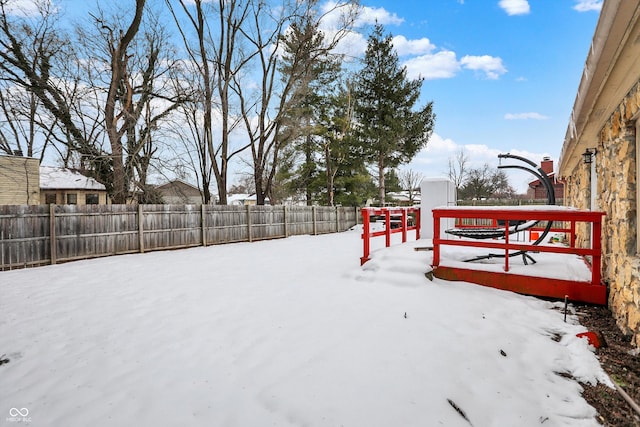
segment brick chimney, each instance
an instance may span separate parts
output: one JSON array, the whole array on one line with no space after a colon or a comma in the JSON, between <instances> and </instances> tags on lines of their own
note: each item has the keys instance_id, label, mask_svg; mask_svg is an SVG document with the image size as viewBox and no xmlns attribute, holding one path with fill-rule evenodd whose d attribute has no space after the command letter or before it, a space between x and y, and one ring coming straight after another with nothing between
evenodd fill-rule
<instances>
[{"instance_id":1,"label":"brick chimney","mask_svg":"<svg viewBox=\"0 0 640 427\"><path fill-rule=\"evenodd\" d=\"M552 161L550 157L544 157L542 161L541 162L541 169L547 174L553 173L554 170L553 165L553 159Z\"/></svg>"}]
</instances>

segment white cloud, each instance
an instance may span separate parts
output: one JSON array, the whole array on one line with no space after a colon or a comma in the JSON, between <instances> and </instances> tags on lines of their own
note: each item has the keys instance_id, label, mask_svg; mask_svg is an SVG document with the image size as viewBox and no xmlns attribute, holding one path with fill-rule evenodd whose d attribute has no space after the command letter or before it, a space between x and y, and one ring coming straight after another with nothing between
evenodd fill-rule
<instances>
[{"instance_id":1,"label":"white cloud","mask_svg":"<svg viewBox=\"0 0 640 427\"><path fill-rule=\"evenodd\" d=\"M43 1L31 0L14 0L6 3L5 8L7 14L12 15L26 17L31 17L40 15L43 8L49 10L50 12L57 13L58 9L50 0Z\"/></svg>"},{"instance_id":2,"label":"white cloud","mask_svg":"<svg viewBox=\"0 0 640 427\"><path fill-rule=\"evenodd\" d=\"M442 153L453 153L457 150L458 146L452 139L448 138L442 138L439 134L433 133L425 150L428 153L435 153L433 152Z\"/></svg>"},{"instance_id":3,"label":"white cloud","mask_svg":"<svg viewBox=\"0 0 640 427\"><path fill-rule=\"evenodd\" d=\"M507 120L547 120L549 117L536 112L529 112L525 113L509 113L505 114L504 118Z\"/></svg>"},{"instance_id":4,"label":"white cloud","mask_svg":"<svg viewBox=\"0 0 640 427\"><path fill-rule=\"evenodd\" d=\"M375 24L376 22L383 25L399 25L403 23L404 19L399 17L394 13L389 12L383 8L363 6L360 11L360 13L356 22L356 27L358 27Z\"/></svg>"},{"instance_id":5,"label":"white cloud","mask_svg":"<svg viewBox=\"0 0 640 427\"><path fill-rule=\"evenodd\" d=\"M496 80L508 70L503 66L501 58L487 55L479 56L464 56L459 62L454 51L443 50L433 54L422 55L406 60L403 65L407 67L407 73L409 78L423 78L426 80L452 78L463 68L471 70L483 72L488 79Z\"/></svg>"},{"instance_id":6,"label":"white cloud","mask_svg":"<svg viewBox=\"0 0 640 427\"><path fill-rule=\"evenodd\" d=\"M432 54L422 55L405 61L404 65L407 69L407 73L408 77L413 79L418 78L422 78L429 80L451 78L455 76L460 71L460 65L457 60L455 52L449 51L442 51Z\"/></svg>"},{"instance_id":7,"label":"white cloud","mask_svg":"<svg viewBox=\"0 0 640 427\"><path fill-rule=\"evenodd\" d=\"M412 40L408 40L405 36L401 35L393 37L393 45L395 49L399 56L414 55L419 55L432 52L437 47L432 44L428 38L424 38Z\"/></svg>"},{"instance_id":8,"label":"white cloud","mask_svg":"<svg viewBox=\"0 0 640 427\"><path fill-rule=\"evenodd\" d=\"M602 7L603 1L601 0L577 0L576 5L572 8L575 10L581 12L596 11L600 11Z\"/></svg>"},{"instance_id":9,"label":"white cloud","mask_svg":"<svg viewBox=\"0 0 640 427\"><path fill-rule=\"evenodd\" d=\"M353 25L353 30L341 39L334 53L346 55L346 60L361 57L365 51L367 46L367 35L360 32L360 30L376 23L384 25L400 25L405 21L396 14L389 12L383 8L379 8L364 6L358 6L356 19ZM325 33L326 39L330 39L334 37L354 11L347 3L330 0L323 3L321 7L322 13L322 18L320 24L320 29ZM407 49L422 49L422 53L428 45L432 50L435 46L431 45L428 39L424 39L408 41L403 37ZM416 54L410 51L406 54ZM402 39L397 42L402 44Z\"/></svg>"},{"instance_id":10,"label":"white cloud","mask_svg":"<svg viewBox=\"0 0 640 427\"><path fill-rule=\"evenodd\" d=\"M507 70L502 63L502 59L498 57L493 57L488 55L476 56L471 56L467 55L462 58L460 62L463 67L467 69L484 72L487 78L494 80L499 78L499 76L507 72Z\"/></svg>"},{"instance_id":11,"label":"white cloud","mask_svg":"<svg viewBox=\"0 0 640 427\"><path fill-rule=\"evenodd\" d=\"M403 65L407 67L407 73L410 78L423 78L427 80L453 78L462 68L483 72L488 79L497 79L508 70L503 66L501 58L487 55L479 56L464 56L459 62L455 52L443 49L436 52L437 48L428 38L408 39L403 35L395 35L393 39L394 48L398 56L406 58ZM376 22L383 24L400 24L405 21L396 15L387 11L383 8L361 7L359 16L354 26L355 29L360 29ZM360 58L366 50L367 44L367 36L357 30L349 33L340 42L335 50L336 53L345 55L347 61L356 58ZM346 10L335 7L338 3L331 0L323 4L323 13L327 13L322 20L321 30L329 36L333 35L339 26L339 15Z\"/></svg>"},{"instance_id":12,"label":"white cloud","mask_svg":"<svg viewBox=\"0 0 640 427\"><path fill-rule=\"evenodd\" d=\"M342 38L334 50L334 53L344 55L347 62L357 58L361 58L366 50L367 44L367 40L363 34L352 31Z\"/></svg>"},{"instance_id":13,"label":"white cloud","mask_svg":"<svg viewBox=\"0 0 640 427\"><path fill-rule=\"evenodd\" d=\"M503 150L492 148L484 144L459 144L450 138L446 138L434 133L430 139L426 148L420 151L416 157L401 169L409 169L421 174L425 178L441 178L447 176L449 161L463 148L469 159L468 167L473 168L483 167L485 163L496 168L500 163L497 154L508 153L526 158L538 164L546 156L550 153L535 153L517 149ZM511 184L519 193L525 193L527 189L527 184L536 178L529 173L514 169L505 169ZM515 160L504 159L501 164L506 165L511 164L515 165L522 164Z\"/></svg>"},{"instance_id":14,"label":"white cloud","mask_svg":"<svg viewBox=\"0 0 640 427\"><path fill-rule=\"evenodd\" d=\"M527 0L499 0L499 5L509 16L528 14L530 11L530 6Z\"/></svg>"}]
</instances>

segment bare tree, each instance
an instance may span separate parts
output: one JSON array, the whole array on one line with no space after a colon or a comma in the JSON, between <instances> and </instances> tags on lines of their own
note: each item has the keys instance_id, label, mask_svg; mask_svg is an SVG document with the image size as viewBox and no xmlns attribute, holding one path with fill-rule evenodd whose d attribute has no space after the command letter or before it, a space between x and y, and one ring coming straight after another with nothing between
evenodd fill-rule
<instances>
[{"instance_id":1,"label":"bare tree","mask_svg":"<svg viewBox=\"0 0 640 427\"><path fill-rule=\"evenodd\" d=\"M290 58L289 63L290 71L285 75L279 73L282 54L283 34L292 22L302 21L301 27L308 25L316 29L323 16L315 11L319 1L311 0L306 2L292 1L285 1L282 7L273 8L265 0L257 0L251 3L248 25L240 29L246 40L252 48L251 58L259 77L257 89L250 93L241 81L241 75L235 74L232 88L239 98L242 117L250 144L253 164L257 203L264 204L271 191L278 167L280 151L298 135L298 129L287 124L290 109L299 104L299 97L303 95L306 85L300 83L308 80L310 71L310 63L306 58L315 57L333 48L346 33L355 18L354 2L336 5L329 13L340 13L342 8L342 26L325 45L309 53L309 44L303 43L299 45L297 51L289 52Z\"/></svg>"},{"instance_id":2,"label":"bare tree","mask_svg":"<svg viewBox=\"0 0 640 427\"><path fill-rule=\"evenodd\" d=\"M157 198L152 187L147 182L153 160L158 154L159 147L156 139L163 128L163 123L187 99L181 87L176 85L172 75L178 64L168 36L152 10L145 11L144 0L137 0L135 14L128 25L121 27L122 18L115 16L107 17L103 10L93 16L98 34L84 36L87 61L93 68L93 75L88 80L92 87L104 86L106 94L102 108L98 105L98 110L104 110L104 124L110 147L110 157L112 169L112 199L114 203L124 203L128 200L131 189L137 188L140 192L135 196L140 203L155 202ZM99 81L103 74L107 76L106 82ZM101 68L109 71L103 73L96 72Z\"/></svg>"},{"instance_id":3,"label":"bare tree","mask_svg":"<svg viewBox=\"0 0 640 427\"><path fill-rule=\"evenodd\" d=\"M198 151L199 171L204 188L205 202L211 197L208 191L211 169L216 181L220 204L226 204L229 167L231 159L248 148L249 144L244 144L239 147L232 147L231 134L241 121L233 116L232 108L233 104L231 86L235 76L241 72L251 58L240 46L241 30L245 23L252 0L217 0L217 11L204 0L189 1L177 0L186 18L185 24L172 5L173 0L166 0L180 33L194 71L189 78L197 90L187 115L187 120L196 120L200 122L198 134L194 135ZM220 126L218 138L215 135L213 114L216 110L219 114ZM195 33L195 41L192 41L187 32L190 27Z\"/></svg>"},{"instance_id":4,"label":"bare tree","mask_svg":"<svg viewBox=\"0 0 640 427\"><path fill-rule=\"evenodd\" d=\"M0 111L2 115L0 122L0 151L10 155L24 155L32 157L39 152L41 159L44 154L44 150L47 138L43 134L49 133L38 125L43 122L39 120L40 114L45 111L41 106L36 96L20 87L16 86L9 82L0 80ZM45 142L40 147L37 141L41 135Z\"/></svg>"},{"instance_id":5,"label":"bare tree","mask_svg":"<svg viewBox=\"0 0 640 427\"><path fill-rule=\"evenodd\" d=\"M103 153L89 142L82 127L77 124L70 107L73 97L68 95L69 83L75 81L75 77L67 73L73 68L68 65L74 61L75 53L68 36L56 21L56 12L51 2L45 1L37 3L37 14L29 17L12 15L8 7L9 0L0 0L0 77L3 87L3 96L2 105L8 126L2 130L6 132L1 136L3 151L12 151L7 131L18 151L23 151L23 143L28 155L35 155L35 134L38 128L45 142L40 151L42 156L47 144L54 140L61 142L66 145L66 149L59 151L67 156L70 151L75 151L89 159L100 159Z\"/></svg>"},{"instance_id":6,"label":"bare tree","mask_svg":"<svg viewBox=\"0 0 640 427\"><path fill-rule=\"evenodd\" d=\"M111 149L111 158L113 169L113 182L112 199L115 204L126 204L128 194L127 181L125 175L124 149L123 138L126 132L135 125L135 118L130 113L133 101L133 90L128 65L130 56L129 47L140 27L145 4L145 0L136 0L135 12L130 24L124 31L111 26L103 19L96 16L96 21L101 27L107 39L110 58L110 80L107 94L105 112L105 125Z\"/></svg>"},{"instance_id":7,"label":"bare tree","mask_svg":"<svg viewBox=\"0 0 640 427\"><path fill-rule=\"evenodd\" d=\"M416 197L420 192L420 184L424 178L423 175L416 171L410 169L406 169L399 172L398 177L401 185L404 190L408 192L409 198L409 202L414 205Z\"/></svg>"},{"instance_id":8,"label":"bare tree","mask_svg":"<svg viewBox=\"0 0 640 427\"><path fill-rule=\"evenodd\" d=\"M462 147L456 152L455 156L449 157L448 162L449 169L448 172L448 176L455 186L457 191L459 191L466 180L469 173L469 163L468 156L463 147Z\"/></svg>"}]
</instances>

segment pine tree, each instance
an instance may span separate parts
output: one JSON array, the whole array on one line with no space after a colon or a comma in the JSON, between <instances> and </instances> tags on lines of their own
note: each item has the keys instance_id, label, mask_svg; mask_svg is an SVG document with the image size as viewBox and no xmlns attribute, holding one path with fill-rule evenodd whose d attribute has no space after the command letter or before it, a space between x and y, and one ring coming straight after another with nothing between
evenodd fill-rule
<instances>
[{"instance_id":1,"label":"pine tree","mask_svg":"<svg viewBox=\"0 0 640 427\"><path fill-rule=\"evenodd\" d=\"M314 184L321 172L317 169L318 145L316 139L318 132L317 120L318 110L325 101L326 92L333 81L335 81L340 70L340 63L330 54L325 42L324 37L312 15L307 15L292 24L283 39L283 59L280 69L284 80L292 80L294 95L288 104L286 113L283 117L287 129L292 135L292 141L296 150L303 158L297 166L294 177L290 182L296 192L304 191L307 205L311 205L314 198Z\"/></svg>"},{"instance_id":2,"label":"pine tree","mask_svg":"<svg viewBox=\"0 0 640 427\"><path fill-rule=\"evenodd\" d=\"M377 23L368 40L368 44L364 60L364 66L356 76L356 88L355 119L358 124L357 133L358 141L366 161L377 169L379 200L382 206L385 201L385 173L388 168L394 168L401 164L408 163L427 143L432 133L435 120L432 101L420 109L414 110L419 97L423 79L409 80L405 67L400 67L398 56L393 47L391 35L384 35L384 27Z\"/></svg>"}]
</instances>

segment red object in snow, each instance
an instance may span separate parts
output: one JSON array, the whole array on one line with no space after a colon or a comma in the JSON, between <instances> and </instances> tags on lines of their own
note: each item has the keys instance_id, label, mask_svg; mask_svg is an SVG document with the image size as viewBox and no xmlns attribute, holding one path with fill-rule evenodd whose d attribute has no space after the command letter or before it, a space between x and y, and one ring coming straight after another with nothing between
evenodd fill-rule
<instances>
[{"instance_id":1,"label":"red object in snow","mask_svg":"<svg viewBox=\"0 0 640 427\"><path fill-rule=\"evenodd\" d=\"M402 233L402 241L404 244L407 240L407 232L415 229L415 235L416 241L420 239L420 207L391 207L389 208L362 208L361 212L363 220L363 232L362 236L363 244L363 253L360 264L362 265L369 260L370 250L370 239L374 237L385 236L385 244L387 248L391 245L391 234L396 233ZM381 231L371 231L370 226L372 216L384 217L385 229Z\"/></svg>"},{"instance_id":2,"label":"red object in snow","mask_svg":"<svg viewBox=\"0 0 640 427\"><path fill-rule=\"evenodd\" d=\"M588 332L578 333L576 336L579 338L586 337L588 340L589 344L591 344L594 348L598 349L598 348L606 346L606 344L601 334L597 333L598 332L586 331Z\"/></svg>"},{"instance_id":3,"label":"red object in snow","mask_svg":"<svg viewBox=\"0 0 640 427\"><path fill-rule=\"evenodd\" d=\"M453 281L464 281L529 295L563 299L568 296L569 300L601 305L607 305L607 289L601 278L601 262L602 254L601 241L603 212L559 208L554 206L537 208L515 207L445 207L432 209L434 222L433 237L433 275L438 278ZM536 252L545 252L563 254L571 254L591 258L587 265L591 270L591 280L565 280L510 273L509 264L513 251ZM504 258L503 272L477 269L471 263L467 269L456 266L440 266L441 245L485 248L498 251L498 256ZM524 219L565 223L561 231L569 234L565 245L536 245L511 239L509 233L509 222L515 223ZM449 239L441 233L441 221L446 218L467 219L497 222L504 221L503 239ZM593 236L589 247L578 247L576 236L576 223L590 224Z\"/></svg>"}]
</instances>

